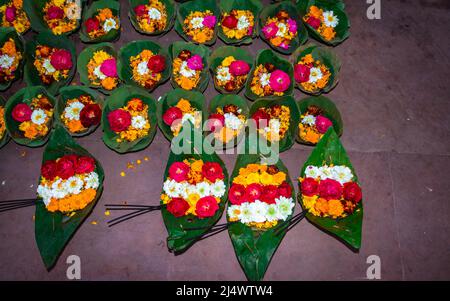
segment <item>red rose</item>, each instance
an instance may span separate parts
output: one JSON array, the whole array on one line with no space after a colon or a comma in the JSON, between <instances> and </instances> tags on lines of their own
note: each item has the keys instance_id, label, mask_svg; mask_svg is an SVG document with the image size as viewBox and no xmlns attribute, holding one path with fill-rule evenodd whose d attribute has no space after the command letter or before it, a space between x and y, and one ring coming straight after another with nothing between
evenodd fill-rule
<instances>
[{"instance_id":1,"label":"red rose","mask_svg":"<svg viewBox=\"0 0 450 301\"><path fill-rule=\"evenodd\" d=\"M239 184L233 184L230 189L229 192L229 199L232 205L240 205L245 202L245 196L246 190L244 186Z\"/></svg>"},{"instance_id":2,"label":"red rose","mask_svg":"<svg viewBox=\"0 0 450 301\"><path fill-rule=\"evenodd\" d=\"M220 130L224 125L225 124L225 120L224 115L218 114L212 114L209 116L207 130L208 128L211 132L215 132L216 130Z\"/></svg>"},{"instance_id":3,"label":"red rose","mask_svg":"<svg viewBox=\"0 0 450 301\"><path fill-rule=\"evenodd\" d=\"M301 183L301 193L306 196L313 196L317 194L318 190L318 182L314 179L309 177L304 179L303 180Z\"/></svg>"},{"instance_id":4,"label":"red rose","mask_svg":"<svg viewBox=\"0 0 450 301\"><path fill-rule=\"evenodd\" d=\"M140 17L141 16L143 16L147 14L147 11L146 6L142 4L143 5L139 5L135 7L134 6L134 11L136 15Z\"/></svg>"},{"instance_id":5,"label":"red rose","mask_svg":"<svg viewBox=\"0 0 450 301\"><path fill-rule=\"evenodd\" d=\"M163 115L163 120L166 125L171 126L172 126L173 122L177 120L181 120L183 116L182 110L177 107L172 107L165 111L165 112Z\"/></svg>"},{"instance_id":6,"label":"red rose","mask_svg":"<svg viewBox=\"0 0 450 301\"><path fill-rule=\"evenodd\" d=\"M83 156L78 158L75 168L75 171L77 174L81 174L93 172L95 169L95 161L93 158L85 156Z\"/></svg>"},{"instance_id":7,"label":"red rose","mask_svg":"<svg viewBox=\"0 0 450 301\"><path fill-rule=\"evenodd\" d=\"M87 128L94 126L99 124L101 119L101 114L102 112L100 106L97 104L86 104L80 112L80 120L83 126Z\"/></svg>"},{"instance_id":8,"label":"red rose","mask_svg":"<svg viewBox=\"0 0 450 301\"><path fill-rule=\"evenodd\" d=\"M164 56L160 55L155 55L151 57L148 62L148 68L152 71L156 73L159 73L163 71L166 67L166 61Z\"/></svg>"},{"instance_id":9,"label":"red rose","mask_svg":"<svg viewBox=\"0 0 450 301\"><path fill-rule=\"evenodd\" d=\"M64 49L60 49L56 51L51 55L51 60L50 62L53 67L57 70L66 70L71 69L73 65L72 60L71 53L68 51Z\"/></svg>"},{"instance_id":10,"label":"red rose","mask_svg":"<svg viewBox=\"0 0 450 301\"><path fill-rule=\"evenodd\" d=\"M284 181L279 187L278 185L278 195L281 196L288 198L292 197L292 189L288 182Z\"/></svg>"},{"instance_id":11,"label":"red rose","mask_svg":"<svg viewBox=\"0 0 450 301\"><path fill-rule=\"evenodd\" d=\"M264 110L260 109L258 109L252 116L252 118L255 122L258 129L261 127L267 127L270 119L269 113L268 115Z\"/></svg>"},{"instance_id":12,"label":"red rose","mask_svg":"<svg viewBox=\"0 0 450 301\"><path fill-rule=\"evenodd\" d=\"M100 27L100 23L98 19L96 18L90 18L86 20L85 24L86 30L89 33L98 30Z\"/></svg>"},{"instance_id":13,"label":"red rose","mask_svg":"<svg viewBox=\"0 0 450 301\"><path fill-rule=\"evenodd\" d=\"M167 209L170 213L176 217L180 217L184 216L186 212L190 207L190 206L184 199L180 198L173 198L167 205Z\"/></svg>"},{"instance_id":14,"label":"red rose","mask_svg":"<svg viewBox=\"0 0 450 301\"><path fill-rule=\"evenodd\" d=\"M185 180L187 180L190 169L189 165L183 162L174 162L170 167L168 173L170 178L176 181L177 182L181 182Z\"/></svg>"},{"instance_id":15,"label":"red rose","mask_svg":"<svg viewBox=\"0 0 450 301\"><path fill-rule=\"evenodd\" d=\"M44 163L41 167L41 175L46 179L51 181L52 180L57 176L57 165L56 161L52 160L49 160L45 162Z\"/></svg>"},{"instance_id":16,"label":"red rose","mask_svg":"<svg viewBox=\"0 0 450 301\"><path fill-rule=\"evenodd\" d=\"M118 132L125 131L131 124L131 117L130 113L121 109L117 109L115 110L110 112L107 117L111 130L112 130L117 133Z\"/></svg>"},{"instance_id":17,"label":"red rose","mask_svg":"<svg viewBox=\"0 0 450 301\"><path fill-rule=\"evenodd\" d=\"M273 185L266 185L268 186L264 186L262 190L262 194L260 200L268 204L275 204L275 200L278 196L278 191L277 186Z\"/></svg>"},{"instance_id":18,"label":"red rose","mask_svg":"<svg viewBox=\"0 0 450 301\"><path fill-rule=\"evenodd\" d=\"M214 216L216 212L219 208L217 201L214 197L210 196L205 196L207 197L200 198L197 203L196 206L196 213L199 218L206 218Z\"/></svg>"},{"instance_id":19,"label":"red rose","mask_svg":"<svg viewBox=\"0 0 450 301\"><path fill-rule=\"evenodd\" d=\"M62 156L57 162L57 176L58 176L62 179L67 179L71 177L75 174L75 165L72 156Z\"/></svg>"},{"instance_id":20,"label":"red rose","mask_svg":"<svg viewBox=\"0 0 450 301\"><path fill-rule=\"evenodd\" d=\"M10 6L6 8L5 13L5 17L6 21L12 23L16 18L16 8L14 6Z\"/></svg>"},{"instance_id":21,"label":"red rose","mask_svg":"<svg viewBox=\"0 0 450 301\"><path fill-rule=\"evenodd\" d=\"M325 134L330 127L332 126L332 122L327 117L320 115L316 117L316 121L315 124L318 132L322 134Z\"/></svg>"},{"instance_id":22,"label":"red rose","mask_svg":"<svg viewBox=\"0 0 450 301\"><path fill-rule=\"evenodd\" d=\"M335 180L330 179L327 179L320 181L318 188L320 197L324 198L328 200L335 199L340 199L342 195L343 191L342 185L337 181Z\"/></svg>"},{"instance_id":23,"label":"red rose","mask_svg":"<svg viewBox=\"0 0 450 301\"><path fill-rule=\"evenodd\" d=\"M263 190L261 185L256 183L254 183L249 185L248 185L246 189L246 200L249 202L253 202L256 200L260 200Z\"/></svg>"},{"instance_id":24,"label":"red rose","mask_svg":"<svg viewBox=\"0 0 450 301\"><path fill-rule=\"evenodd\" d=\"M317 30L320 27L321 23L320 19L310 16L307 20L306 22L312 27Z\"/></svg>"},{"instance_id":25,"label":"red rose","mask_svg":"<svg viewBox=\"0 0 450 301\"><path fill-rule=\"evenodd\" d=\"M203 177L213 183L217 180L220 180L224 179L224 176L222 168L219 163L213 162L207 162L203 164L202 169L202 173Z\"/></svg>"},{"instance_id":26,"label":"red rose","mask_svg":"<svg viewBox=\"0 0 450 301\"><path fill-rule=\"evenodd\" d=\"M26 104L24 103L19 103L13 108L12 113L12 117L15 121L19 122L23 122L31 120L31 116L32 112L31 108Z\"/></svg>"},{"instance_id":27,"label":"red rose","mask_svg":"<svg viewBox=\"0 0 450 301\"><path fill-rule=\"evenodd\" d=\"M64 10L56 6L50 6L48 10L46 16L48 20L62 19L64 16Z\"/></svg>"},{"instance_id":28,"label":"red rose","mask_svg":"<svg viewBox=\"0 0 450 301\"><path fill-rule=\"evenodd\" d=\"M236 28L236 27L238 23L238 19L235 17L231 15L229 15L224 18L222 22L222 25L227 28L232 29Z\"/></svg>"},{"instance_id":29,"label":"red rose","mask_svg":"<svg viewBox=\"0 0 450 301\"><path fill-rule=\"evenodd\" d=\"M356 204L361 201L362 197L362 193L361 189L357 183L353 182L349 182L344 184L343 191L344 199L352 202Z\"/></svg>"},{"instance_id":30,"label":"red rose","mask_svg":"<svg viewBox=\"0 0 450 301\"><path fill-rule=\"evenodd\" d=\"M312 69L308 66L300 64L296 64L294 67L294 78L297 83L301 83L308 82L310 77L310 69Z\"/></svg>"}]
</instances>

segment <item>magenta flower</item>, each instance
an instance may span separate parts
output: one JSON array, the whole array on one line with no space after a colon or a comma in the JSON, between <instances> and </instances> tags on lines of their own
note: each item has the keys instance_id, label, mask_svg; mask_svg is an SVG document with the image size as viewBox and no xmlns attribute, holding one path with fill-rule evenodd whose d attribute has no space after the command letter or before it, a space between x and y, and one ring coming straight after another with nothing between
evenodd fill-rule
<instances>
[{"instance_id":1,"label":"magenta flower","mask_svg":"<svg viewBox=\"0 0 450 301\"><path fill-rule=\"evenodd\" d=\"M6 8L5 13L5 17L6 21L11 22L13 22L15 20L16 16L16 8L14 6L10 6Z\"/></svg>"},{"instance_id":2,"label":"magenta flower","mask_svg":"<svg viewBox=\"0 0 450 301\"><path fill-rule=\"evenodd\" d=\"M294 34L296 34L298 29L297 30L297 25L296 21L290 18L287 20L288 28L289 26L289 31Z\"/></svg>"},{"instance_id":3,"label":"magenta flower","mask_svg":"<svg viewBox=\"0 0 450 301\"><path fill-rule=\"evenodd\" d=\"M283 49L288 49L289 47L289 45L284 42L283 42L278 46Z\"/></svg>"},{"instance_id":4,"label":"magenta flower","mask_svg":"<svg viewBox=\"0 0 450 301\"><path fill-rule=\"evenodd\" d=\"M291 82L289 75L283 71L279 70L275 70L275 71L271 73L269 81L270 87L276 92L282 92L286 91L289 87Z\"/></svg>"},{"instance_id":5,"label":"magenta flower","mask_svg":"<svg viewBox=\"0 0 450 301\"><path fill-rule=\"evenodd\" d=\"M57 6L50 6L47 11L47 13L46 15L48 20L58 20L63 18L64 16L64 10L60 8Z\"/></svg>"},{"instance_id":6,"label":"magenta flower","mask_svg":"<svg viewBox=\"0 0 450 301\"><path fill-rule=\"evenodd\" d=\"M202 23L203 25L211 29L213 29L215 27L216 21L216 17L214 16L205 16Z\"/></svg>"},{"instance_id":7,"label":"magenta flower","mask_svg":"<svg viewBox=\"0 0 450 301\"><path fill-rule=\"evenodd\" d=\"M250 67L248 63L244 61L240 60L236 60L231 63L229 69L230 73L234 76L246 75L250 71Z\"/></svg>"},{"instance_id":8,"label":"magenta flower","mask_svg":"<svg viewBox=\"0 0 450 301\"><path fill-rule=\"evenodd\" d=\"M271 38L275 37L275 36L278 31L278 27L275 22L273 22L263 27L262 31L267 39L271 39Z\"/></svg>"},{"instance_id":9,"label":"magenta flower","mask_svg":"<svg viewBox=\"0 0 450 301\"><path fill-rule=\"evenodd\" d=\"M298 64L294 66L294 78L296 82L301 83L308 82L310 77L310 67L300 64Z\"/></svg>"},{"instance_id":10,"label":"magenta flower","mask_svg":"<svg viewBox=\"0 0 450 301\"><path fill-rule=\"evenodd\" d=\"M250 26L248 29L248 35L252 35L253 33L253 26Z\"/></svg>"},{"instance_id":11,"label":"magenta flower","mask_svg":"<svg viewBox=\"0 0 450 301\"><path fill-rule=\"evenodd\" d=\"M322 134L325 134L328 129L328 128L332 126L332 123L328 118L321 115L320 115L316 117L316 120L315 125L318 132Z\"/></svg>"},{"instance_id":12,"label":"magenta flower","mask_svg":"<svg viewBox=\"0 0 450 301\"><path fill-rule=\"evenodd\" d=\"M320 26L321 23L320 19L316 18L311 16L311 17L308 18L306 22L308 24L312 27L317 30Z\"/></svg>"},{"instance_id":13,"label":"magenta flower","mask_svg":"<svg viewBox=\"0 0 450 301\"><path fill-rule=\"evenodd\" d=\"M105 75L108 77L117 77L117 69L116 62L115 58L111 58L113 59L108 59L103 62L100 67L100 71Z\"/></svg>"},{"instance_id":14,"label":"magenta flower","mask_svg":"<svg viewBox=\"0 0 450 301\"><path fill-rule=\"evenodd\" d=\"M191 57L187 60L187 66L192 70L201 70L203 69L203 65L202 58L200 55L197 54Z\"/></svg>"}]
</instances>

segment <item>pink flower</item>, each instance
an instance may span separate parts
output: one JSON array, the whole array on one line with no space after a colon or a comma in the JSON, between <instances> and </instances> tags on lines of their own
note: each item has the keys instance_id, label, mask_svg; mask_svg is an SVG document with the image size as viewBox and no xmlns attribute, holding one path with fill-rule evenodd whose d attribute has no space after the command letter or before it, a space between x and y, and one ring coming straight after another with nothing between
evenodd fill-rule
<instances>
[{"instance_id":1,"label":"pink flower","mask_svg":"<svg viewBox=\"0 0 450 301\"><path fill-rule=\"evenodd\" d=\"M189 165L183 162L174 162L169 168L168 175L169 173L169 177L177 182L181 182L187 180L190 169Z\"/></svg>"},{"instance_id":2,"label":"pink flower","mask_svg":"<svg viewBox=\"0 0 450 301\"><path fill-rule=\"evenodd\" d=\"M246 75L250 71L250 67L248 63L244 61L240 60L236 60L231 63L229 69L230 73L234 76Z\"/></svg>"},{"instance_id":3,"label":"pink flower","mask_svg":"<svg viewBox=\"0 0 450 301\"><path fill-rule=\"evenodd\" d=\"M320 26L321 22L320 19L316 18L311 16L311 18L310 16L306 22L308 24L312 27L317 30Z\"/></svg>"},{"instance_id":4,"label":"pink flower","mask_svg":"<svg viewBox=\"0 0 450 301\"><path fill-rule=\"evenodd\" d=\"M5 13L5 17L6 21L11 22L13 22L15 20L16 16L16 8L14 6L10 6L6 8Z\"/></svg>"},{"instance_id":5,"label":"pink flower","mask_svg":"<svg viewBox=\"0 0 450 301\"><path fill-rule=\"evenodd\" d=\"M117 69L116 62L115 58L111 58L113 59L108 59L103 62L100 67L100 71L105 75L108 77L117 77Z\"/></svg>"},{"instance_id":6,"label":"pink flower","mask_svg":"<svg viewBox=\"0 0 450 301\"><path fill-rule=\"evenodd\" d=\"M252 35L253 33L253 26L250 26L248 29L248 35Z\"/></svg>"},{"instance_id":7,"label":"pink flower","mask_svg":"<svg viewBox=\"0 0 450 301\"><path fill-rule=\"evenodd\" d=\"M48 20L62 19L64 16L64 10L56 6L52 6L47 10L47 14L46 15Z\"/></svg>"},{"instance_id":8,"label":"pink flower","mask_svg":"<svg viewBox=\"0 0 450 301\"><path fill-rule=\"evenodd\" d=\"M287 20L287 22L289 29L291 33L296 34L298 29L297 26L297 25L296 21L290 18L290 19Z\"/></svg>"},{"instance_id":9,"label":"pink flower","mask_svg":"<svg viewBox=\"0 0 450 301\"><path fill-rule=\"evenodd\" d=\"M269 81L270 87L276 92L282 92L286 91L289 87L291 82L290 78L288 74L280 70L275 70L275 71L271 73Z\"/></svg>"},{"instance_id":10,"label":"pink flower","mask_svg":"<svg viewBox=\"0 0 450 301\"><path fill-rule=\"evenodd\" d=\"M283 42L278 46L283 49L288 49L289 47L289 45L284 42Z\"/></svg>"},{"instance_id":11,"label":"pink flower","mask_svg":"<svg viewBox=\"0 0 450 301\"><path fill-rule=\"evenodd\" d=\"M187 65L190 69L195 70L201 70L203 69L203 65L202 58L200 55L197 54L191 57L187 60Z\"/></svg>"},{"instance_id":12,"label":"pink flower","mask_svg":"<svg viewBox=\"0 0 450 301\"><path fill-rule=\"evenodd\" d=\"M57 70L66 70L71 69L73 65L72 60L71 53L65 49L61 49L56 51L51 55L51 60L50 62L53 67Z\"/></svg>"},{"instance_id":13,"label":"pink flower","mask_svg":"<svg viewBox=\"0 0 450 301\"><path fill-rule=\"evenodd\" d=\"M278 31L278 27L275 22L272 22L265 26L264 26L262 30L264 34L265 38L270 39L274 37Z\"/></svg>"},{"instance_id":14,"label":"pink flower","mask_svg":"<svg viewBox=\"0 0 450 301\"><path fill-rule=\"evenodd\" d=\"M213 29L215 27L216 21L216 17L214 16L208 16L204 17L202 24L207 27L211 29Z\"/></svg>"},{"instance_id":15,"label":"pink flower","mask_svg":"<svg viewBox=\"0 0 450 301\"><path fill-rule=\"evenodd\" d=\"M296 81L296 82L301 83L307 82L309 81L310 73L310 67L300 64L298 64L294 66L294 77Z\"/></svg>"},{"instance_id":16,"label":"pink flower","mask_svg":"<svg viewBox=\"0 0 450 301\"><path fill-rule=\"evenodd\" d=\"M316 117L316 121L315 124L317 129L319 133L324 134L328 129L328 128L332 126L332 123L327 117L320 115Z\"/></svg>"}]
</instances>

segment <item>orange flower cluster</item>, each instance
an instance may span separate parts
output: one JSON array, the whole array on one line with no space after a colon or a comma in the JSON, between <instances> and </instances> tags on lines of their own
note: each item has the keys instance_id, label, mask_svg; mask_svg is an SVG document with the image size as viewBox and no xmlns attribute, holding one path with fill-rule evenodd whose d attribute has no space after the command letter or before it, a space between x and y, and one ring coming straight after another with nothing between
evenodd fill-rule
<instances>
[{"instance_id":1,"label":"orange flower cluster","mask_svg":"<svg viewBox=\"0 0 450 301\"><path fill-rule=\"evenodd\" d=\"M3 67L4 62L0 62L0 83L5 83L11 81L15 78L15 73L22 59L22 54L17 50L15 42L11 37L8 41L6 41L0 49L0 56L5 56L11 62L7 62Z\"/></svg>"},{"instance_id":2,"label":"orange flower cluster","mask_svg":"<svg viewBox=\"0 0 450 301\"><path fill-rule=\"evenodd\" d=\"M45 5L43 9L43 18L52 32L56 35L64 34L75 30L81 17L81 7L77 4L80 1L68 0L49 0ZM56 17L48 17L54 15L59 15L59 10L64 15Z\"/></svg>"},{"instance_id":3,"label":"orange flower cluster","mask_svg":"<svg viewBox=\"0 0 450 301\"><path fill-rule=\"evenodd\" d=\"M83 209L88 205L95 199L96 195L96 190L92 189L86 189L77 194L73 194L61 199L52 198L50 202L46 208L50 212L54 212L59 211L65 213L67 213Z\"/></svg>"},{"instance_id":4,"label":"orange flower cluster","mask_svg":"<svg viewBox=\"0 0 450 301\"><path fill-rule=\"evenodd\" d=\"M30 22L23 8L23 0L13 0L0 6L0 13L2 16L1 23L1 27L14 27L17 32L21 34L27 31L31 27ZM15 10L15 16L13 20L8 20L6 16L6 10L13 7Z\"/></svg>"}]
</instances>

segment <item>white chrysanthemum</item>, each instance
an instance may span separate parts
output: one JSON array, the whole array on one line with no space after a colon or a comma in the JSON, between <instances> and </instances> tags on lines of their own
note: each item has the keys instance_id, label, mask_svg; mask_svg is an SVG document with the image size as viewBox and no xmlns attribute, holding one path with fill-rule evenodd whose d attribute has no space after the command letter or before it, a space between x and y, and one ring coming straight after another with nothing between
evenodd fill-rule
<instances>
[{"instance_id":1,"label":"white chrysanthemum","mask_svg":"<svg viewBox=\"0 0 450 301\"><path fill-rule=\"evenodd\" d=\"M191 26L195 29L200 29L204 27L203 22L204 18L200 17L196 17L192 18L190 22Z\"/></svg>"},{"instance_id":2,"label":"white chrysanthemum","mask_svg":"<svg viewBox=\"0 0 450 301\"><path fill-rule=\"evenodd\" d=\"M248 223L252 222L253 214L249 205L251 204L249 203L244 203L240 205L241 212L240 217L241 222L244 223Z\"/></svg>"},{"instance_id":3,"label":"white chrysanthemum","mask_svg":"<svg viewBox=\"0 0 450 301\"><path fill-rule=\"evenodd\" d=\"M184 198L182 199L187 199L189 194L190 194L189 189L190 184L186 182L181 182L183 183L178 183L176 184L177 186L176 190L180 197Z\"/></svg>"},{"instance_id":4,"label":"white chrysanthemum","mask_svg":"<svg viewBox=\"0 0 450 301\"><path fill-rule=\"evenodd\" d=\"M138 74L142 76L143 75L147 74L149 71L148 65L148 61L142 61L144 62L139 63L137 67L137 70Z\"/></svg>"},{"instance_id":5,"label":"white chrysanthemum","mask_svg":"<svg viewBox=\"0 0 450 301\"><path fill-rule=\"evenodd\" d=\"M47 206L49 204L52 197L52 192L48 187L41 185L39 185L37 189L37 192L38 196L42 198L44 203Z\"/></svg>"},{"instance_id":6,"label":"white chrysanthemum","mask_svg":"<svg viewBox=\"0 0 450 301\"><path fill-rule=\"evenodd\" d=\"M230 129L235 130L239 130L243 125L243 124L242 120L238 118L235 114L231 113L225 113L224 116L225 122L225 126Z\"/></svg>"},{"instance_id":7,"label":"white chrysanthemum","mask_svg":"<svg viewBox=\"0 0 450 301\"><path fill-rule=\"evenodd\" d=\"M182 197L187 199L188 196L194 194L199 194L198 190L196 185L194 185L187 183L183 183L185 191L186 191L186 195Z\"/></svg>"},{"instance_id":8,"label":"white chrysanthemum","mask_svg":"<svg viewBox=\"0 0 450 301\"><path fill-rule=\"evenodd\" d=\"M336 15L335 16L333 11L325 11L323 12L324 22L326 26L335 28L338 25L339 21L338 17Z\"/></svg>"},{"instance_id":9,"label":"white chrysanthemum","mask_svg":"<svg viewBox=\"0 0 450 301\"><path fill-rule=\"evenodd\" d=\"M240 220L241 218L241 210L242 210L241 206L237 205L231 205L230 207L229 205L227 212L230 219L236 220Z\"/></svg>"},{"instance_id":10,"label":"white chrysanthemum","mask_svg":"<svg viewBox=\"0 0 450 301\"><path fill-rule=\"evenodd\" d=\"M309 83L315 83L319 80L322 79L323 75L323 74L320 68L314 67L310 69L310 72Z\"/></svg>"},{"instance_id":11,"label":"white chrysanthemum","mask_svg":"<svg viewBox=\"0 0 450 301\"><path fill-rule=\"evenodd\" d=\"M166 180L163 185L163 190L167 196L171 197L169 198L174 198L179 196L177 188L178 188L177 183L176 181L172 180Z\"/></svg>"},{"instance_id":12,"label":"white chrysanthemum","mask_svg":"<svg viewBox=\"0 0 450 301\"><path fill-rule=\"evenodd\" d=\"M278 208L279 207L275 204L271 204L267 206L266 219L270 222L278 220L280 214Z\"/></svg>"},{"instance_id":13,"label":"white chrysanthemum","mask_svg":"<svg viewBox=\"0 0 450 301\"><path fill-rule=\"evenodd\" d=\"M274 119L270 119L269 124L270 131L274 133L279 133L281 127L281 123L279 119L273 118Z\"/></svg>"},{"instance_id":14,"label":"white chrysanthemum","mask_svg":"<svg viewBox=\"0 0 450 301\"><path fill-rule=\"evenodd\" d=\"M261 73L260 79L260 83L263 88L268 85L269 85L270 81L270 74L268 73L263 73L262 75Z\"/></svg>"},{"instance_id":15,"label":"white chrysanthemum","mask_svg":"<svg viewBox=\"0 0 450 301\"><path fill-rule=\"evenodd\" d=\"M11 67L14 61L14 57L4 54L5 55L0 55L0 68L5 69L7 69Z\"/></svg>"},{"instance_id":16,"label":"white chrysanthemum","mask_svg":"<svg viewBox=\"0 0 450 301\"><path fill-rule=\"evenodd\" d=\"M332 178L333 179L341 183L342 184L349 182L352 180L353 176L351 169L346 166L335 166L331 168L331 172Z\"/></svg>"},{"instance_id":17,"label":"white chrysanthemum","mask_svg":"<svg viewBox=\"0 0 450 301\"><path fill-rule=\"evenodd\" d=\"M78 101L72 103L64 109L64 117L70 120L79 120L80 118L80 113L82 109L83 109L85 105L82 103Z\"/></svg>"},{"instance_id":18,"label":"white chrysanthemum","mask_svg":"<svg viewBox=\"0 0 450 301\"><path fill-rule=\"evenodd\" d=\"M319 168L321 173L320 176L322 180L327 179L331 179L332 177L332 168L327 165L324 165Z\"/></svg>"},{"instance_id":19,"label":"white chrysanthemum","mask_svg":"<svg viewBox=\"0 0 450 301\"><path fill-rule=\"evenodd\" d=\"M238 18L237 28L238 30L242 30L248 28L250 25L250 23L246 16L243 15Z\"/></svg>"},{"instance_id":20,"label":"white chrysanthemum","mask_svg":"<svg viewBox=\"0 0 450 301\"><path fill-rule=\"evenodd\" d=\"M231 80L231 74L229 70L229 67L221 66L220 65L217 69L216 76L218 80L222 81L227 82Z\"/></svg>"},{"instance_id":21,"label":"white chrysanthemum","mask_svg":"<svg viewBox=\"0 0 450 301\"><path fill-rule=\"evenodd\" d=\"M196 188L199 195L201 197L209 196L210 194L210 185L208 183L204 182L199 182L201 183L197 183Z\"/></svg>"},{"instance_id":22,"label":"white chrysanthemum","mask_svg":"<svg viewBox=\"0 0 450 301\"><path fill-rule=\"evenodd\" d=\"M54 182L53 183L51 187L52 197L58 199L60 199L66 197L68 194L66 187L63 182L62 179L59 179Z\"/></svg>"},{"instance_id":23,"label":"white chrysanthemum","mask_svg":"<svg viewBox=\"0 0 450 301\"><path fill-rule=\"evenodd\" d=\"M98 66L94 69L93 73L98 79L102 80L108 77L100 70L101 65L100 65Z\"/></svg>"},{"instance_id":24,"label":"white chrysanthemum","mask_svg":"<svg viewBox=\"0 0 450 301\"><path fill-rule=\"evenodd\" d=\"M320 168L317 167L312 165L310 165L306 167L305 172L305 177L308 177L316 179L317 178L321 176L321 172Z\"/></svg>"},{"instance_id":25,"label":"white chrysanthemum","mask_svg":"<svg viewBox=\"0 0 450 301\"><path fill-rule=\"evenodd\" d=\"M276 36L280 37L284 37L288 32L288 28L286 24L280 22L280 23L277 24L278 28L278 30L276 34Z\"/></svg>"},{"instance_id":26,"label":"white chrysanthemum","mask_svg":"<svg viewBox=\"0 0 450 301\"><path fill-rule=\"evenodd\" d=\"M34 109L31 115L31 120L34 124L41 125L45 123L47 117L45 111L41 109Z\"/></svg>"},{"instance_id":27,"label":"white chrysanthemum","mask_svg":"<svg viewBox=\"0 0 450 301\"><path fill-rule=\"evenodd\" d=\"M288 198L281 196L280 197L276 199L276 204L278 208L278 213L279 219L284 221L292 214L294 206L295 206L294 202L292 198Z\"/></svg>"},{"instance_id":28,"label":"white chrysanthemum","mask_svg":"<svg viewBox=\"0 0 450 301\"><path fill-rule=\"evenodd\" d=\"M46 58L47 59L44 59L43 63L43 67L45 70L46 74L53 74L56 70L51 63L50 59Z\"/></svg>"},{"instance_id":29,"label":"white chrysanthemum","mask_svg":"<svg viewBox=\"0 0 450 301\"><path fill-rule=\"evenodd\" d=\"M185 77L191 77L195 75L196 71L189 68L187 64L187 61L183 61L180 67L180 74Z\"/></svg>"},{"instance_id":30,"label":"white chrysanthemum","mask_svg":"<svg viewBox=\"0 0 450 301\"><path fill-rule=\"evenodd\" d=\"M113 19L115 18L107 18L103 24L103 30L107 33L113 29L117 28L117 22Z\"/></svg>"},{"instance_id":31,"label":"white chrysanthemum","mask_svg":"<svg viewBox=\"0 0 450 301\"><path fill-rule=\"evenodd\" d=\"M66 189L69 194L79 194L81 191L83 187L83 182L80 178L76 176L73 176L66 180L64 184Z\"/></svg>"},{"instance_id":32,"label":"white chrysanthemum","mask_svg":"<svg viewBox=\"0 0 450 301\"><path fill-rule=\"evenodd\" d=\"M155 20L160 20L162 16L161 12L158 9L154 8L150 8L148 12L148 15L150 19Z\"/></svg>"},{"instance_id":33,"label":"white chrysanthemum","mask_svg":"<svg viewBox=\"0 0 450 301\"><path fill-rule=\"evenodd\" d=\"M267 205L267 204L258 200L254 201L256 202L250 203L249 207L252 213L252 221L257 223L261 223L266 221Z\"/></svg>"},{"instance_id":34,"label":"white chrysanthemum","mask_svg":"<svg viewBox=\"0 0 450 301\"><path fill-rule=\"evenodd\" d=\"M225 191L226 187L224 181L220 180L219 180L210 186L210 193L214 196L220 198L225 194Z\"/></svg>"},{"instance_id":35,"label":"white chrysanthemum","mask_svg":"<svg viewBox=\"0 0 450 301\"><path fill-rule=\"evenodd\" d=\"M86 176L84 180L85 182L85 188L88 189L94 189L96 190L99 186L99 177L97 173L95 172L91 172Z\"/></svg>"},{"instance_id":36,"label":"white chrysanthemum","mask_svg":"<svg viewBox=\"0 0 450 301\"><path fill-rule=\"evenodd\" d=\"M137 116L133 116L131 122L132 127L136 129L142 129L146 126L147 122L147 121L143 116L139 116L139 115Z\"/></svg>"},{"instance_id":37,"label":"white chrysanthemum","mask_svg":"<svg viewBox=\"0 0 450 301\"><path fill-rule=\"evenodd\" d=\"M306 124L310 126L314 126L316 121L316 117L313 115L307 114L309 115L307 115L303 118L301 122L304 124Z\"/></svg>"}]
</instances>

